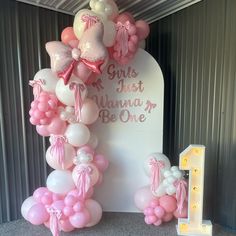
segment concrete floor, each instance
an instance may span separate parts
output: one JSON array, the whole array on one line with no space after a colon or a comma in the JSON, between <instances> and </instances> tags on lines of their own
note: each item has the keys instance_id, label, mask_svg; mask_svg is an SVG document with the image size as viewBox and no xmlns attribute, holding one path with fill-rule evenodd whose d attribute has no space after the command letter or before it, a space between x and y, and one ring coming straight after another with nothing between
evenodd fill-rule
<instances>
[{"instance_id":1,"label":"concrete floor","mask_svg":"<svg viewBox=\"0 0 236 236\"><path fill-rule=\"evenodd\" d=\"M103 218L99 224L93 227L74 231L70 233L60 233L61 236L65 235L72 236L70 235L91 236L177 236L176 232L175 227L176 222L167 223L159 227L149 226L144 223L142 214L122 213L104 213ZM18 220L9 223L1 224L0 227L0 235L3 236L52 236L49 230L43 226L34 226L24 220ZM214 231L213 236L231 236L236 235L235 233L231 233L224 231L220 226L214 225Z\"/></svg>"}]
</instances>

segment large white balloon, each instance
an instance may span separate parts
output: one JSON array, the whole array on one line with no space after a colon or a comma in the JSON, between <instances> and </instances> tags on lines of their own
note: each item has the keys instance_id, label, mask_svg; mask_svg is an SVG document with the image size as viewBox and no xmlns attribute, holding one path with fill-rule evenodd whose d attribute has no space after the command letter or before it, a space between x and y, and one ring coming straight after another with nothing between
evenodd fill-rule
<instances>
[{"instance_id":1,"label":"large white balloon","mask_svg":"<svg viewBox=\"0 0 236 236\"><path fill-rule=\"evenodd\" d=\"M45 92L50 92L55 93L55 91L56 85L58 81L58 77L57 76L51 69L47 68L39 71L35 74L34 79L36 81L40 81L42 82L41 86L42 90L47 91Z\"/></svg>"},{"instance_id":2,"label":"large white balloon","mask_svg":"<svg viewBox=\"0 0 236 236\"><path fill-rule=\"evenodd\" d=\"M27 200L26 198L22 204L21 209L21 213L23 217L27 220L28 220L27 216L29 211L31 207L38 203L34 198L35 197L31 196L27 198Z\"/></svg>"},{"instance_id":3,"label":"large white balloon","mask_svg":"<svg viewBox=\"0 0 236 236\"><path fill-rule=\"evenodd\" d=\"M162 161L164 165L164 166L161 170L162 175L163 175L164 171L170 169L171 166L170 163L169 159L163 154L161 153L154 153L152 154L151 154L145 159L144 164L144 168L145 172L149 177L151 174L151 167L150 162L152 158L153 160L153 158L157 161ZM163 178L162 176L162 178L161 181Z\"/></svg>"},{"instance_id":4,"label":"large white balloon","mask_svg":"<svg viewBox=\"0 0 236 236\"><path fill-rule=\"evenodd\" d=\"M103 42L106 47L112 47L115 42L116 33L116 29L115 24L111 21L109 21L103 20L104 29Z\"/></svg>"},{"instance_id":5,"label":"large white balloon","mask_svg":"<svg viewBox=\"0 0 236 236\"><path fill-rule=\"evenodd\" d=\"M81 92L81 96L82 100L84 100L87 94L87 89L83 82L78 78L72 75L70 80L68 84L66 86L64 83L63 79L61 79L57 82L56 89L56 95L59 100L64 104L68 106L73 106L75 105L75 101L74 92L70 87L71 83L75 83L84 86L84 90Z\"/></svg>"},{"instance_id":6,"label":"large white balloon","mask_svg":"<svg viewBox=\"0 0 236 236\"><path fill-rule=\"evenodd\" d=\"M64 146L64 159L63 163L64 165L64 169L66 169L70 168L73 164L73 159L76 155L74 147L72 145L65 143ZM52 155L51 149L51 145L47 150L46 155L46 160L49 166L50 166L54 169L61 170L63 170L63 167L57 159L57 157Z\"/></svg>"},{"instance_id":7,"label":"large white balloon","mask_svg":"<svg viewBox=\"0 0 236 236\"><path fill-rule=\"evenodd\" d=\"M94 149L96 149L98 145L98 139L96 135L94 133L90 132L90 138L87 144L88 145Z\"/></svg>"},{"instance_id":8,"label":"large white balloon","mask_svg":"<svg viewBox=\"0 0 236 236\"><path fill-rule=\"evenodd\" d=\"M51 192L64 195L75 188L75 186L73 181L71 172L67 170L54 170L54 171L50 173L47 179L46 183L47 187Z\"/></svg>"},{"instance_id":9,"label":"large white balloon","mask_svg":"<svg viewBox=\"0 0 236 236\"><path fill-rule=\"evenodd\" d=\"M79 147L85 145L89 141L90 137L90 132L88 128L84 124L80 123L74 123L76 124L72 124L68 125L67 129L65 133L66 138L67 136L68 143L76 147Z\"/></svg>"}]
</instances>

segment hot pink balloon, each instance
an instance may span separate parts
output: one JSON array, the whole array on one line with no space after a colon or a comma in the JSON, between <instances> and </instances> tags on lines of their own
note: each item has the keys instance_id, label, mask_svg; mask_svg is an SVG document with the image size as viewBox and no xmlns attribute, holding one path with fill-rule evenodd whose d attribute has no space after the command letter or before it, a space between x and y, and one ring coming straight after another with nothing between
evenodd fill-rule
<instances>
[{"instance_id":1,"label":"hot pink balloon","mask_svg":"<svg viewBox=\"0 0 236 236\"><path fill-rule=\"evenodd\" d=\"M146 36L148 36L150 32L150 28L148 24L148 23L143 20L138 20L140 21L136 21L135 25L137 30L137 34L139 38L139 40L143 40L144 39L148 37Z\"/></svg>"},{"instance_id":2,"label":"hot pink balloon","mask_svg":"<svg viewBox=\"0 0 236 236\"><path fill-rule=\"evenodd\" d=\"M137 208L143 211L147 206L148 208L149 202L156 198L152 195L151 189L150 191L150 186L146 186L144 187L143 187L137 190L136 194L135 192L134 201Z\"/></svg>"},{"instance_id":3,"label":"hot pink balloon","mask_svg":"<svg viewBox=\"0 0 236 236\"><path fill-rule=\"evenodd\" d=\"M40 225L47 221L48 221L49 217L49 214L45 208L45 206L43 204L39 203L31 207L27 215L27 220L28 218L29 222L35 225Z\"/></svg>"},{"instance_id":4,"label":"hot pink balloon","mask_svg":"<svg viewBox=\"0 0 236 236\"><path fill-rule=\"evenodd\" d=\"M167 213L170 213L175 211L177 207L177 203L175 198L173 196L165 195L161 197L160 197L159 201L161 208L162 206Z\"/></svg>"},{"instance_id":5,"label":"hot pink balloon","mask_svg":"<svg viewBox=\"0 0 236 236\"><path fill-rule=\"evenodd\" d=\"M95 225L101 220L102 214L102 209L99 203L96 201L92 199L88 199L87 201L86 199L85 205L87 209L90 213L91 217L90 221L86 226L86 227L90 227Z\"/></svg>"},{"instance_id":6,"label":"hot pink balloon","mask_svg":"<svg viewBox=\"0 0 236 236\"><path fill-rule=\"evenodd\" d=\"M102 155L100 154L98 154L94 156L94 160L93 161L95 165L96 165L99 170L99 171L103 172L107 169L109 165L109 161Z\"/></svg>"},{"instance_id":7,"label":"hot pink balloon","mask_svg":"<svg viewBox=\"0 0 236 236\"><path fill-rule=\"evenodd\" d=\"M69 220L72 226L74 226L76 228L82 228L84 227L90 222L91 218L89 211L86 209L83 210L83 211L75 213L74 215L69 218Z\"/></svg>"},{"instance_id":8,"label":"hot pink balloon","mask_svg":"<svg viewBox=\"0 0 236 236\"><path fill-rule=\"evenodd\" d=\"M69 44L69 42L73 40L77 40L77 38L74 33L73 28L74 27L67 27L62 31L61 36L61 41L65 44Z\"/></svg>"}]
</instances>

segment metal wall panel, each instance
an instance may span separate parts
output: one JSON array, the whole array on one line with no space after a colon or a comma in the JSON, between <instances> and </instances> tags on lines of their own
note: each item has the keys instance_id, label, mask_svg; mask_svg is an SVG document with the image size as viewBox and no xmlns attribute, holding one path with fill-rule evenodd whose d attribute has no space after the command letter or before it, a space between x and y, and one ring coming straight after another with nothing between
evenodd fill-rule
<instances>
[{"instance_id":1,"label":"metal wall panel","mask_svg":"<svg viewBox=\"0 0 236 236\"><path fill-rule=\"evenodd\" d=\"M29 80L33 78L34 74L41 68L49 67L49 59L44 46L47 41L58 39L63 28L72 24L73 18L67 15L20 3L13 1L1 1L0 6L0 28L1 32L0 39L0 53L1 57L0 70L0 129L1 133L0 158L0 222L4 222L20 218L20 207L24 199L32 194L33 190L40 186L44 186L49 169L45 161L45 154L46 142L36 132L34 127L29 123L29 117L28 113L31 101L33 100L32 91L28 84Z\"/></svg>"},{"instance_id":2,"label":"metal wall panel","mask_svg":"<svg viewBox=\"0 0 236 236\"><path fill-rule=\"evenodd\" d=\"M236 18L236 2L232 0L206 0L201 2L165 18L151 25L151 34L147 43L148 50L159 62L164 75L165 84L164 151L177 165L179 153L191 143L196 144L205 144L206 148L205 197L204 216L216 222L232 228L236 229L236 191L231 184L236 182L235 176L236 160L236 98L235 94L236 82L236 30L235 26Z\"/></svg>"}]
</instances>

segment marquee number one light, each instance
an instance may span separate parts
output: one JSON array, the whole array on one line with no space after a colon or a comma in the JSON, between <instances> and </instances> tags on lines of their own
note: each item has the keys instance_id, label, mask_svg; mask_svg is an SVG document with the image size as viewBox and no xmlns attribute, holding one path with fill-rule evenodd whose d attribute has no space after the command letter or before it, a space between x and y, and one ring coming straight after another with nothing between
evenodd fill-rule
<instances>
[{"instance_id":1,"label":"marquee number one light","mask_svg":"<svg viewBox=\"0 0 236 236\"><path fill-rule=\"evenodd\" d=\"M203 203L204 181L204 174L205 152L205 146L201 145L191 145L181 153L179 157L179 168L182 170L189 170L189 174L188 209L188 219L178 219L178 223L177 228L178 235L190 235L194 236L201 235L212 235L212 226L211 221L207 220L202 220L203 208Z\"/></svg>"}]
</instances>

